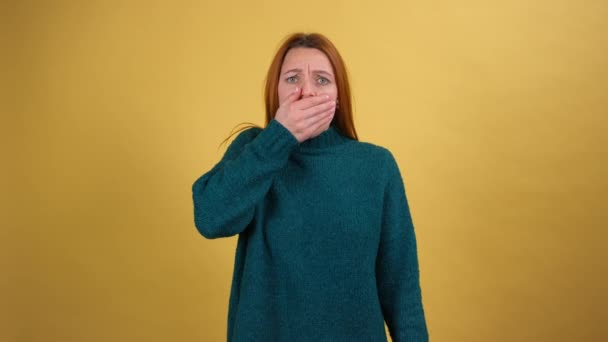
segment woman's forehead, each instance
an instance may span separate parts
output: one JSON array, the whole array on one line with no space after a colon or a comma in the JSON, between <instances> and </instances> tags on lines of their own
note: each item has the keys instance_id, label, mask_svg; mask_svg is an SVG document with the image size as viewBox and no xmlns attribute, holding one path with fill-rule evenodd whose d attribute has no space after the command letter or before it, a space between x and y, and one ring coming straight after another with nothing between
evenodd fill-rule
<instances>
[{"instance_id":1,"label":"woman's forehead","mask_svg":"<svg viewBox=\"0 0 608 342\"><path fill-rule=\"evenodd\" d=\"M292 70L301 71L320 71L331 72L333 68L327 56L320 50L313 48L292 48L287 52L282 65L282 73Z\"/></svg>"}]
</instances>

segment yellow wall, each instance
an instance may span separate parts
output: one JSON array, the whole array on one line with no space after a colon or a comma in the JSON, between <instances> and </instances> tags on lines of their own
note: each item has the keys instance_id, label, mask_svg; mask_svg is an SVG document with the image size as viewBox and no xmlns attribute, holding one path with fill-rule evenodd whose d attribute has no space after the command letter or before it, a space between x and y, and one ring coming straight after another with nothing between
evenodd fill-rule
<instances>
[{"instance_id":1,"label":"yellow wall","mask_svg":"<svg viewBox=\"0 0 608 342\"><path fill-rule=\"evenodd\" d=\"M396 155L403 173L418 236L422 288L432 341L598 341L608 339L606 320L606 233L608 74L608 4L604 1L360 1L274 1L207 1L18 1L2 5L3 68L2 169L2 228L0 234L0 341L223 341L236 238L207 240L195 232L190 184L218 160L225 149L217 146L237 123L247 121L263 124L262 89L264 74L274 50L285 35L296 30L319 31L331 37L345 58L353 84L356 126L362 140L386 146Z\"/></svg>"}]
</instances>

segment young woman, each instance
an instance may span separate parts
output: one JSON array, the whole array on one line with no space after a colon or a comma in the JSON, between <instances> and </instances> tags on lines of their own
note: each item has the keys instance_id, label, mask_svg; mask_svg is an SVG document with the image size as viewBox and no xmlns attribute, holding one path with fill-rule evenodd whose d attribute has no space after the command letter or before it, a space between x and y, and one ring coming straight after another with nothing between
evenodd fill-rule
<instances>
[{"instance_id":1,"label":"young woman","mask_svg":"<svg viewBox=\"0 0 608 342\"><path fill-rule=\"evenodd\" d=\"M204 237L211 239L238 235L229 307L227 337L229 342L252 341L333 341L387 341L384 325L385 321L393 341L429 341L420 287L416 237L400 170L391 152L382 146L358 141L353 122L349 85L343 60L333 44L324 35L297 33L286 38L274 57L267 75L265 96L266 108L266 127L253 126L241 131L215 166L196 180L192 186L195 226Z\"/></svg>"}]
</instances>

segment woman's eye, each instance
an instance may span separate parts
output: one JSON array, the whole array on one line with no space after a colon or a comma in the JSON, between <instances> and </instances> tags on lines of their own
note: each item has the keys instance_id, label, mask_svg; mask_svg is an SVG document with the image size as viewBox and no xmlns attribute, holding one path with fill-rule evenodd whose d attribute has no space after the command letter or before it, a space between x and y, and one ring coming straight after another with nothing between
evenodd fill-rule
<instances>
[{"instance_id":1,"label":"woman's eye","mask_svg":"<svg viewBox=\"0 0 608 342\"><path fill-rule=\"evenodd\" d=\"M285 80L289 83L294 83L296 80L296 76L291 76L289 77Z\"/></svg>"},{"instance_id":2,"label":"woman's eye","mask_svg":"<svg viewBox=\"0 0 608 342\"><path fill-rule=\"evenodd\" d=\"M319 83L323 85L330 83L328 79L324 77L320 77L318 80L318 84Z\"/></svg>"}]
</instances>

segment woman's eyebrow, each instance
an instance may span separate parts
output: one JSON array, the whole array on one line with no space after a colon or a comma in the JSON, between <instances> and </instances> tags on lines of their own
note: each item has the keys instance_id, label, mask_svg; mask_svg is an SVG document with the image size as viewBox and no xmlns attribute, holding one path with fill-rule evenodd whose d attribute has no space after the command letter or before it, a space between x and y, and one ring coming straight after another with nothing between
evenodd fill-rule
<instances>
[{"instance_id":1,"label":"woman's eyebrow","mask_svg":"<svg viewBox=\"0 0 608 342\"><path fill-rule=\"evenodd\" d=\"M330 72L323 70L319 69L317 70L313 70L314 73L323 73L328 75L333 76ZM298 68L293 68L295 69L291 69L284 72L283 74L286 74L290 72L302 72L302 69Z\"/></svg>"}]
</instances>

